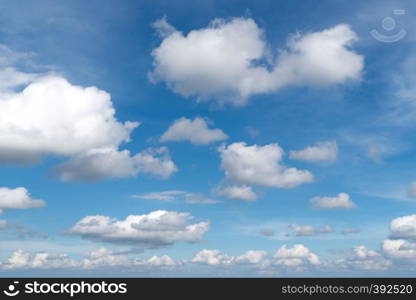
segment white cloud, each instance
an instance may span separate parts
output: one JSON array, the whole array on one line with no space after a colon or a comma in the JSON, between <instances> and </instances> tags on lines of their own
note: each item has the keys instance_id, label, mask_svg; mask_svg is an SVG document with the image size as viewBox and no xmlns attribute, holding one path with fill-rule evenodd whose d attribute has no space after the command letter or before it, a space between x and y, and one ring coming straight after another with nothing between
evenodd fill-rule
<instances>
[{"instance_id":1,"label":"white cloud","mask_svg":"<svg viewBox=\"0 0 416 300\"><path fill-rule=\"evenodd\" d=\"M416 199L416 181L415 181L411 183L408 191L408 197L415 199Z\"/></svg>"},{"instance_id":2,"label":"white cloud","mask_svg":"<svg viewBox=\"0 0 416 300\"><path fill-rule=\"evenodd\" d=\"M163 19L156 22L155 26L163 38L161 45L153 50L154 69L149 78L155 81L164 81L174 91L184 96L195 96L202 100L216 98L223 102L230 102L235 105L244 105L250 95L275 91L289 85L303 85L322 86L342 83L351 79L360 79L363 67L363 56L357 54L349 48L357 37L348 25L341 24L323 31L293 36L285 49L280 51L274 62L270 58L263 32L252 19L235 18L228 21L221 19L214 19L208 27L191 31L186 35L174 28Z\"/></svg>"},{"instance_id":3,"label":"white cloud","mask_svg":"<svg viewBox=\"0 0 416 300\"><path fill-rule=\"evenodd\" d=\"M295 224L291 224L289 227L296 235L297 236L312 236L318 234L318 230L313 226L309 225L301 226Z\"/></svg>"},{"instance_id":4,"label":"white cloud","mask_svg":"<svg viewBox=\"0 0 416 300\"><path fill-rule=\"evenodd\" d=\"M356 204L351 200L349 195L346 193L339 193L338 196L334 197L315 197L310 200L310 202L314 208L323 209L350 209L356 207Z\"/></svg>"},{"instance_id":5,"label":"white cloud","mask_svg":"<svg viewBox=\"0 0 416 300\"><path fill-rule=\"evenodd\" d=\"M203 249L194 256L190 261L194 263L197 263L211 265L229 265L233 263L234 262L234 258L222 253L218 250L213 250Z\"/></svg>"},{"instance_id":6,"label":"white cloud","mask_svg":"<svg viewBox=\"0 0 416 300\"><path fill-rule=\"evenodd\" d=\"M410 243L407 241L403 239L398 239L394 240L390 239L387 239L383 241L382 247L384 254L388 257L392 259L399 260L403 260L414 263L416 259L416 244L412 243Z\"/></svg>"},{"instance_id":7,"label":"white cloud","mask_svg":"<svg viewBox=\"0 0 416 300\"><path fill-rule=\"evenodd\" d=\"M268 255L267 251L254 250L250 250L241 255L237 256L231 256L223 253L218 250L212 250L204 249L197 253L194 257L190 259L190 262L195 263L208 265L215 266L232 266L249 264L250 265L255 265L259 267L263 267L269 264Z\"/></svg>"},{"instance_id":8,"label":"white cloud","mask_svg":"<svg viewBox=\"0 0 416 300\"><path fill-rule=\"evenodd\" d=\"M123 244L133 244L138 247L149 248L161 247L171 245L178 241L182 241L192 243L200 242L203 236L209 229L209 222L202 222L190 224L188 223L193 217L188 213L182 213L159 210L143 215L128 215L125 220L119 220L105 216L89 216L85 217L79 221L67 231L71 234L78 235L86 239L103 242Z\"/></svg>"},{"instance_id":9,"label":"white cloud","mask_svg":"<svg viewBox=\"0 0 416 300\"><path fill-rule=\"evenodd\" d=\"M361 245L362 246L357 246L353 248L354 254L354 256L358 258L363 259L380 256L381 255L377 252L373 250L367 249L365 246Z\"/></svg>"},{"instance_id":10,"label":"white cloud","mask_svg":"<svg viewBox=\"0 0 416 300\"><path fill-rule=\"evenodd\" d=\"M73 268L79 266L79 264L71 259L65 254L52 254L45 252L40 252L33 255L27 252L20 250L16 250L11 256L8 260L2 263L2 268L7 270L16 269L60 269Z\"/></svg>"},{"instance_id":11,"label":"white cloud","mask_svg":"<svg viewBox=\"0 0 416 300\"><path fill-rule=\"evenodd\" d=\"M341 230L341 233L345 235L358 233L359 231L358 229L354 228L345 228Z\"/></svg>"},{"instance_id":12,"label":"white cloud","mask_svg":"<svg viewBox=\"0 0 416 300\"><path fill-rule=\"evenodd\" d=\"M177 171L177 167L171 159L168 151L166 147L162 147L155 149L147 149L132 156L128 150L119 151L114 148L103 148L91 150L73 157L68 161L54 168L54 172L58 173L59 178L63 181L93 181L108 178L114 178L133 177L140 173L147 174L162 178L167 178Z\"/></svg>"},{"instance_id":13,"label":"white cloud","mask_svg":"<svg viewBox=\"0 0 416 300\"><path fill-rule=\"evenodd\" d=\"M114 118L115 111L112 105L109 94L94 87L85 88L71 84L63 78L55 76L44 76L33 81L20 92L16 93L8 93L0 96L0 161L19 162L26 162L35 159L41 155L48 154L69 156L97 148L116 146L123 142L129 141L130 132L139 124L135 122L120 123Z\"/></svg>"},{"instance_id":14,"label":"white cloud","mask_svg":"<svg viewBox=\"0 0 416 300\"><path fill-rule=\"evenodd\" d=\"M253 145L248 147L244 142L240 142L220 147L219 150L221 157L221 166L224 171L227 178L233 182L244 184L250 184L281 188L291 188L304 183L309 183L313 181L313 176L308 170L299 170L295 168L288 168L280 164L283 156L283 149L276 144L271 144L263 146Z\"/></svg>"},{"instance_id":15,"label":"white cloud","mask_svg":"<svg viewBox=\"0 0 416 300\"><path fill-rule=\"evenodd\" d=\"M214 191L214 193L218 195L233 199L237 199L247 201L254 201L258 198L257 194L253 191L251 187L245 184L239 184L241 185L233 184L228 184L217 187Z\"/></svg>"},{"instance_id":16,"label":"white cloud","mask_svg":"<svg viewBox=\"0 0 416 300\"><path fill-rule=\"evenodd\" d=\"M266 259L268 255L266 251L256 250L250 250L245 253L241 255L236 257L235 261L237 262L235 263L240 263L257 264L261 263Z\"/></svg>"},{"instance_id":17,"label":"white cloud","mask_svg":"<svg viewBox=\"0 0 416 300\"><path fill-rule=\"evenodd\" d=\"M353 248L351 253L346 258L341 260L340 263L344 264L347 267L360 270L369 271L384 271L390 267L392 263L384 258L376 251L369 249L362 245Z\"/></svg>"},{"instance_id":18,"label":"white cloud","mask_svg":"<svg viewBox=\"0 0 416 300\"><path fill-rule=\"evenodd\" d=\"M317 228L311 225L307 225L301 226L302 225L291 224L289 227L293 232L296 236L312 236L317 235L323 233L330 233L334 231L332 227L329 225L322 226L321 228Z\"/></svg>"},{"instance_id":19,"label":"white cloud","mask_svg":"<svg viewBox=\"0 0 416 300\"><path fill-rule=\"evenodd\" d=\"M392 220L390 224L390 237L394 239L416 239L416 214L412 215L410 215L397 218Z\"/></svg>"},{"instance_id":20,"label":"white cloud","mask_svg":"<svg viewBox=\"0 0 416 300\"><path fill-rule=\"evenodd\" d=\"M141 259L132 257L122 252L118 253L105 248L101 248L87 254L85 258L80 261L81 267L85 269L90 269L113 268L122 267L124 270L135 271L150 269L165 268L172 268L180 265L180 263L175 261L167 255L155 256L155 255L147 259Z\"/></svg>"},{"instance_id":21,"label":"white cloud","mask_svg":"<svg viewBox=\"0 0 416 300\"><path fill-rule=\"evenodd\" d=\"M141 199L150 200L155 200L166 201L168 202L177 200L178 197L183 195L187 193L186 192L177 190L168 190L170 191L157 192L145 193L147 194L132 195L132 197Z\"/></svg>"},{"instance_id":22,"label":"white cloud","mask_svg":"<svg viewBox=\"0 0 416 300\"><path fill-rule=\"evenodd\" d=\"M400 217L393 219L390 223L390 234L389 239L384 240L382 245L383 253L392 260L403 261L413 264L416 258L416 215L410 215L406 216Z\"/></svg>"},{"instance_id":23,"label":"white cloud","mask_svg":"<svg viewBox=\"0 0 416 300\"><path fill-rule=\"evenodd\" d=\"M259 231L259 233L263 236L267 237L271 237L275 235L275 231L273 229L267 228L261 228Z\"/></svg>"},{"instance_id":24,"label":"white cloud","mask_svg":"<svg viewBox=\"0 0 416 300\"><path fill-rule=\"evenodd\" d=\"M175 141L188 141L195 145L204 145L224 140L228 138L228 137L222 130L218 129L212 129L208 128L208 125L204 119L198 117L193 120L186 118L181 118L175 121L160 138L160 142Z\"/></svg>"},{"instance_id":25,"label":"white cloud","mask_svg":"<svg viewBox=\"0 0 416 300\"><path fill-rule=\"evenodd\" d=\"M311 252L308 248L301 244L295 244L291 249L285 245L281 246L274 255L274 263L280 265L292 267L298 267L306 264L317 265L321 264L321 263L317 255Z\"/></svg>"},{"instance_id":26,"label":"white cloud","mask_svg":"<svg viewBox=\"0 0 416 300\"><path fill-rule=\"evenodd\" d=\"M153 256L149 258L146 262L148 265L153 266L161 267L162 266L167 267L171 266L175 266L178 264L172 258L167 255L164 255L160 256Z\"/></svg>"},{"instance_id":27,"label":"white cloud","mask_svg":"<svg viewBox=\"0 0 416 300\"><path fill-rule=\"evenodd\" d=\"M86 254L81 260L74 260L65 254L53 254L45 252L31 253L20 250L15 250L8 259L0 264L0 267L5 270L26 269L67 269L80 270L78 269L88 270L117 268L121 268L125 271L149 271L159 269L170 269L181 265L181 263L175 261L170 257L166 255L157 256L153 256L147 259L133 258L125 254L115 252L105 248L101 248Z\"/></svg>"},{"instance_id":28,"label":"white cloud","mask_svg":"<svg viewBox=\"0 0 416 300\"><path fill-rule=\"evenodd\" d=\"M0 187L0 215L4 210L11 209L26 209L39 207L43 207L46 205L44 201L39 199L32 199L27 189L23 187L19 187L14 189L12 189L5 187Z\"/></svg>"},{"instance_id":29,"label":"white cloud","mask_svg":"<svg viewBox=\"0 0 416 300\"><path fill-rule=\"evenodd\" d=\"M315 162L316 161L334 161L337 159L338 149L336 141L328 141L326 142L322 142L317 144L313 146L306 147L305 149L296 151L290 151L289 156L291 159L295 159Z\"/></svg>"},{"instance_id":30,"label":"white cloud","mask_svg":"<svg viewBox=\"0 0 416 300\"><path fill-rule=\"evenodd\" d=\"M13 67L7 67L0 70L0 93L3 93L3 97L6 98L8 93L12 92L13 89L29 83L38 77L36 74L27 73L21 72L17 70Z\"/></svg>"},{"instance_id":31,"label":"white cloud","mask_svg":"<svg viewBox=\"0 0 416 300\"><path fill-rule=\"evenodd\" d=\"M13 53L9 48L0 45L0 120L0 164L10 163L23 164L29 164L37 161L48 155L60 157L67 157L71 159L54 169L61 180L94 180L109 177L125 177L134 176L140 173L148 173L165 178L176 171L176 167L170 159L166 148L144 151L131 156L128 150L119 151L119 147L123 144L130 141L131 132L139 126L138 122L119 122L115 116L115 110L109 94L95 87L84 87L71 84L62 76L54 74L36 74L22 72L9 65L27 56L26 54Z\"/></svg>"},{"instance_id":32,"label":"white cloud","mask_svg":"<svg viewBox=\"0 0 416 300\"><path fill-rule=\"evenodd\" d=\"M183 191L175 190L168 190L170 191L155 192L138 195L132 195L132 197L140 199L151 200L157 200L170 202L183 200L187 203L192 204L215 204L220 203L220 201L206 197L202 194L198 193L191 193Z\"/></svg>"}]
</instances>

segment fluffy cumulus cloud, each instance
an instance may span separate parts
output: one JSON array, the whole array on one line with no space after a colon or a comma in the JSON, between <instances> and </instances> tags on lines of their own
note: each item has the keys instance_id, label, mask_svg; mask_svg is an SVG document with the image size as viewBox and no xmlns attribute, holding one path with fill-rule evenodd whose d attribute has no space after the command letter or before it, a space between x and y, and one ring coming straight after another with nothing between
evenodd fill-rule
<instances>
[{"instance_id":1,"label":"fluffy cumulus cloud","mask_svg":"<svg viewBox=\"0 0 416 300\"><path fill-rule=\"evenodd\" d=\"M175 260L167 255L154 255L147 258L136 257L135 252L127 251L115 251L103 247L85 254L77 259L70 258L68 255L43 252L32 253L21 250L14 251L9 257L0 263L0 270L19 270L35 269L39 270L62 269L69 271L79 271L92 272L96 270L123 270L123 272L134 272L146 274L155 274L159 271L165 276L167 271L177 271L184 272L191 271L204 272L200 267L204 265L213 268L227 270L236 274L275 274L281 271L288 272L295 272L304 271L311 267L321 265L319 257L303 245L298 244L291 247L285 245L281 246L274 254L259 250L249 250L240 255L229 255L217 250L203 249L187 260Z\"/></svg>"},{"instance_id":2,"label":"fluffy cumulus cloud","mask_svg":"<svg viewBox=\"0 0 416 300\"><path fill-rule=\"evenodd\" d=\"M137 270L151 268L172 268L180 265L180 262L177 262L167 255L153 256L147 259L143 259L132 257L126 254L122 253L118 253L105 248L98 248L100 249L91 252L86 255L80 262L80 266L85 269L119 268L121 267L125 270Z\"/></svg>"},{"instance_id":3,"label":"fluffy cumulus cloud","mask_svg":"<svg viewBox=\"0 0 416 300\"><path fill-rule=\"evenodd\" d=\"M411 183L409 188L408 191L408 197L411 198L416 199L416 181L415 181Z\"/></svg>"},{"instance_id":4,"label":"fluffy cumulus cloud","mask_svg":"<svg viewBox=\"0 0 416 300\"><path fill-rule=\"evenodd\" d=\"M83 258L77 260L71 259L67 254L53 254L46 252L31 253L20 250L14 251L9 258L0 264L0 269L8 270L25 269L48 269L83 270L87 271L99 269L104 269L121 268L126 271L154 271L160 269L166 270L173 269L181 265L181 262L177 262L167 255L153 256L147 259L141 259L136 257L132 257L123 253L118 253L105 248L100 248L86 254Z\"/></svg>"},{"instance_id":5,"label":"fluffy cumulus cloud","mask_svg":"<svg viewBox=\"0 0 416 300\"><path fill-rule=\"evenodd\" d=\"M416 243L407 241L408 240L400 239L395 240L389 239L383 240L382 248L385 255L390 258L394 260L403 261L414 264L416 259Z\"/></svg>"},{"instance_id":6,"label":"fluffy cumulus cloud","mask_svg":"<svg viewBox=\"0 0 416 300\"><path fill-rule=\"evenodd\" d=\"M163 19L156 21L155 26L161 35L162 41L160 45L152 51L154 69L150 74L150 78L154 81L163 81L175 92L187 97L196 96L200 101L215 98L222 102L230 102L235 105L243 105L251 95L276 91L281 88L291 85L323 86L343 83L348 80L360 79L364 63L362 56L354 52L351 47L357 36L348 25L343 24L318 32L294 35L274 59L269 54L274 52L268 49L263 30L250 18L235 18L229 20L215 19L205 28L193 30L186 34L177 30Z\"/></svg>"},{"instance_id":7,"label":"fluffy cumulus cloud","mask_svg":"<svg viewBox=\"0 0 416 300\"><path fill-rule=\"evenodd\" d=\"M243 254L238 256L233 256L225 254L218 250L211 250L205 249L198 252L194 257L190 259L190 262L195 263L208 265L215 266L233 266L243 264L249 264L256 265L263 264L267 259L268 255L266 251L254 250L250 250Z\"/></svg>"},{"instance_id":8,"label":"fluffy cumulus cloud","mask_svg":"<svg viewBox=\"0 0 416 300\"><path fill-rule=\"evenodd\" d=\"M47 204L43 200L37 199L32 199L27 189L23 187L19 187L14 189L12 189L5 187L0 187L0 215L4 210L15 209L26 209L39 207L43 207Z\"/></svg>"},{"instance_id":9,"label":"fluffy cumulus cloud","mask_svg":"<svg viewBox=\"0 0 416 300\"><path fill-rule=\"evenodd\" d=\"M346 258L338 262L344 267L348 269L368 271L384 271L388 269L392 265L391 261L384 258L379 252L369 249L362 245L353 248L351 252L347 256Z\"/></svg>"},{"instance_id":10,"label":"fluffy cumulus cloud","mask_svg":"<svg viewBox=\"0 0 416 300\"><path fill-rule=\"evenodd\" d=\"M105 148L93 149L75 156L68 161L54 168L54 171L62 181L95 181L109 177L114 178L132 177L140 173L145 174L149 174L161 178L168 178L178 170L174 162L171 160L168 149L164 146L159 148L150 148L131 156L128 150L119 151L114 148Z\"/></svg>"},{"instance_id":11,"label":"fluffy cumulus cloud","mask_svg":"<svg viewBox=\"0 0 416 300\"><path fill-rule=\"evenodd\" d=\"M310 264L311 265L317 265L321 264L318 256L310 251L308 248L301 244L295 244L291 249L286 245L284 245L277 250L273 257L274 259L274 264L281 265L289 267L299 267Z\"/></svg>"},{"instance_id":12,"label":"fluffy cumulus cloud","mask_svg":"<svg viewBox=\"0 0 416 300\"><path fill-rule=\"evenodd\" d=\"M416 214L414 215L410 215L397 218L393 219L390 224L390 237L396 239L416 239Z\"/></svg>"},{"instance_id":13,"label":"fluffy cumulus cloud","mask_svg":"<svg viewBox=\"0 0 416 300\"><path fill-rule=\"evenodd\" d=\"M295 224L291 224L289 227L296 236L313 236L324 233L330 233L334 231L332 227L329 225L322 226L321 228L318 228L314 226L310 225L305 225L303 226Z\"/></svg>"},{"instance_id":14,"label":"fluffy cumulus cloud","mask_svg":"<svg viewBox=\"0 0 416 300\"><path fill-rule=\"evenodd\" d=\"M218 250L212 250L204 249L197 253L190 261L194 263L206 264L209 265L229 265L233 263L235 258L222 253Z\"/></svg>"},{"instance_id":15,"label":"fluffy cumulus cloud","mask_svg":"<svg viewBox=\"0 0 416 300\"><path fill-rule=\"evenodd\" d=\"M244 142L240 142L220 147L219 150L221 157L221 166L225 173L227 179L233 182L241 184L249 184L281 188L292 188L304 183L309 183L313 181L313 176L308 170L299 170L295 168L288 168L281 164L284 152L282 148L276 144L271 144L263 146L253 145L248 147Z\"/></svg>"},{"instance_id":16,"label":"fluffy cumulus cloud","mask_svg":"<svg viewBox=\"0 0 416 300\"><path fill-rule=\"evenodd\" d=\"M335 197L315 197L310 200L310 202L314 208L323 209L350 209L356 207L356 204L351 200L349 195L346 193L340 193Z\"/></svg>"},{"instance_id":17,"label":"fluffy cumulus cloud","mask_svg":"<svg viewBox=\"0 0 416 300\"><path fill-rule=\"evenodd\" d=\"M94 87L84 87L72 85L62 77L52 76L46 76L36 79L24 88L21 92L0 95L0 161L7 162L18 162L22 163L33 160L44 154L63 155L68 156L84 152L92 149L118 145L129 140L130 133L139 123L133 122L119 123L114 116L115 112L109 94Z\"/></svg>"},{"instance_id":18,"label":"fluffy cumulus cloud","mask_svg":"<svg viewBox=\"0 0 416 300\"><path fill-rule=\"evenodd\" d=\"M170 202L183 201L189 204L215 204L220 203L220 201L213 199L207 197L202 194L198 193L191 193L183 191L177 190L170 190L166 191L158 192L145 193L147 194L132 195L133 199L134 198L149 200L154 200Z\"/></svg>"},{"instance_id":19,"label":"fluffy cumulus cloud","mask_svg":"<svg viewBox=\"0 0 416 300\"><path fill-rule=\"evenodd\" d=\"M383 251L386 256L394 260L400 261L404 261L408 263L414 264L416 260L416 215L407 215L409 216L404 216L393 219L390 223L390 234L389 239L384 240L382 246Z\"/></svg>"},{"instance_id":20,"label":"fluffy cumulus cloud","mask_svg":"<svg viewBox=\"0 0 416 300\"><path fill-rule=\"evenodd\" d=\"M220 129L213 129L209 128L207 122L202 118L198 117L193 120L186 118L181 118L175 121L160 138L160 142L175 141L188 141L195 145L204 145L224 140L229 137Z\"/></svg>"},{"instance_id":21,"label":"fluffy cumulus cloud","mask_svg":"<svg viewBox=\"0 0 416 300\"><path fill-rule=\"evenodd\" d=\"M179 241L193 243L200 242L203 236L209 229L209 222L189 223L192 217L189 213L182 213L159 210L143 215L128 215L125 220L119 220L105 216L86 216L69 229L68 233L79 236L94 241L122 244L131 244L138 247L149 248L161 247L171 245Z\"/></svg>"},{"instance_id":22,"label":"fluffy cumulus cloud","mask_svg":"<svg viewBox=\"0 0 416 300\"><path fill-rule=\"evenodd\" d=\"M63 180L94 180L109 177L125 177L134 176L140 173L149 173L164 178L175 172L176 167L169 157L166 149L147 150L133 155L127 150L119 150L120 146L130 141L130 136L133 130L139 126L138 122L127 121L123 123L117 120L115 116L116 112L109 93L92 86L85 87L72 84L63 77L56 74L34 74L22 72L9 65L22 58L23 54L13 53L8 47L0 46L0 164L12 163L26 165L37 161L48 155L59 157L69 157L70 159L54 169L59 178Z\"/></svg>"},{"instance_id":23,"label":"fluffy cumulus cloud","mask_svg":"<svg viewBox=\"0 0 416 300\"><path fill-rule=\"evenodd\" d=\"M313 146L306 147L305 149L296 151L290 151L289 155L291 159L295 159L309 161L313 162L318 161L334 161L337 159L338 151L337 143L334 141L329 141L327 142L322 142L317 144Z\"/></svg>"},{"instance_id":24,"label":"fluffy cumulus cloud","mask_svg":"<svg viewBox=\"0 0 416 300\"><path fill-rule=\"evenodd\" d=\"M246 201L253 201L257 200L258 197L251 187L245 184L226 184L218 187L214 190L214 193L218 195L226 197L232 199L236 199Z\"/></svg>"},{"instance_id":25,"label":"fluffy cumulus cloud","mask_svg":"<svg viewBox=\"0 0 416 300\"><path fill-rule=\"evenodd\" d=\"M252 270L253 268L263 273L274 273L280 270L291 271L295 272L303 270L311 266L320 265L321 263L317 255L311 252L308 248L301 244L296 244L291 248L286 245L281 246L274 254L267 253L266 251L256 250L250 250L240 255L234 256L225 254L218 250L211 250L205 249L197 253L194 257L190 259L190 262L207 265L221 267L235 268L235 270L249 266Z\"/></svg>"},{"instance_id":26,"label":"fluffy cumulus cloud","mask_svg":"<svg viewBox=\"0 0 416 300\"><path fill-rule=\"evenodd\" d=\"M5 220L0 220L0 230L3 229L7 228L8 226L9 228L9 223Z\"/></svg>"}]
</instances>

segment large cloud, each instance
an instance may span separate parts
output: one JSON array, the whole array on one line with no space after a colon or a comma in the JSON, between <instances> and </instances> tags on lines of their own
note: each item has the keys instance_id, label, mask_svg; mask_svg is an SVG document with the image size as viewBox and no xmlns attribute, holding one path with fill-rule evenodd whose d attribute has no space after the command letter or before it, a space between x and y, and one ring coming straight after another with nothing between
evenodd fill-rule
<instances>
[{"instance_id":1,"label":"large cloud","mask_svg":"<svg viewBox=\"0 0 416 300\"><path fill-rule=\"evenodd\" d=\"M43 207L46 205L44 201L39 199L32 199L27 189L23 187L19 187L14 189L12 189L5 187L0 187L0 215L4 210L13 209L26 209L38 207Z\"/></svg>"},{"instance_id":2,"label":"large cloud","mask_svg":"<svg viewBox=\"0 0 416 300\"><path fill-rule=\"evenodd\" d=\"M313 176L308 170L299 170L295 168L288 168L280 164L283 156L283 149L276 144L271 144L263 146L254 145L248 146L242 142L231 144L227 146L220 147L219 150L221 157L221 166L225 173L227 178L234 182L244 184L251 184L271 187L284 188L292 188L304 183L309 183L313 181Z\"/></svg>"},{"instance_id":3,"label":"large cloud","mask_svg":"<svg viewBox=\"0 0 416 300\"><path fill-rule=\"evenodd\" d=\"M360 79L363 67L363 56L357 54L349 48L357 37L348 25L343 24L318 32L292 36L285 50L281 50L275 60L271 61L269 53L263 32L252 19L235 18L228 21L221 19L214 19L208 27L191 31L185 35L174 28L163 19L156 22L155 26L163 38L161 44L153 50L154 70L150 75L151 79L163 81L174 91L185 96L195 96L202 100L216 98L222 101L228 101L235 105L244 105L250 95L274 91L289 85L315 85L322 86L342 83L351 79Z\"/></svg>"},{"instance_id":4,"label":"large cloud","mask_svg":"<svg viewBox=\"0 0 416 300\"><path fill-rule=\"evenodd\" d=\"M132 244L139 247L148 248L153 248L171 245L179 241L183 241L191 243L201 242L203 236L209 229L209 222L202 222L190 224L188 223L192 218L189 213L182 213L159 210L143 215L128 215L125 220L119 220L105 216L89 216L85 217L79 221L67 231L71 234L78 235L86 239L104 242L122 244Z\"/></svg>"},{"instance_id":5,"label":"large cloud","mask_svg":"<svg viewBox=\"0 0 416 300\"><path fill-rule=\"evenodd\" d=\"M174 141L189 141L195 145L204 145L223 140L227 139L228 137L222 130L218 129L212 129L208 128L208 125L204 119L198 117L193 120L186 118L181 118L175 121L160 138L161 142Z\"/></svg>"}]
</instances>

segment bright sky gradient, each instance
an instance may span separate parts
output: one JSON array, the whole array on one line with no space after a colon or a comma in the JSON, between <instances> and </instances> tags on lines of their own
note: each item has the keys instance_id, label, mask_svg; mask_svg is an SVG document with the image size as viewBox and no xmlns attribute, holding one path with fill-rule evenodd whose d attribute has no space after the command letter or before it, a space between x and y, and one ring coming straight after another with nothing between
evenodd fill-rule
<instances>
[{"instance_id":1,"label":"bright sky gradient","mask_svg":"<svg viewBox=\"0 0 416 300\"><path fill-rule=\"evenodd\" d=\"M416 119L416 29L414 1L311 1L204 1L53 1L34 1L0 1L0 276L412 276L416 269L416 145L414 138Z\"/></svg>"}]
</instances>

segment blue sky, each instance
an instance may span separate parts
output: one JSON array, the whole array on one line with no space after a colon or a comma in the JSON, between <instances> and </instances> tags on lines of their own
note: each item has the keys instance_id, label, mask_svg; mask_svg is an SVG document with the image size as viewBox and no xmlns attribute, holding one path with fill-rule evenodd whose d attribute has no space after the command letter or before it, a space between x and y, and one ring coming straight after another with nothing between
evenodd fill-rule
<instances>
[{"instance_id":1,"label":"blue sky","mask_svg":"<svg viewBox=\"0 0 416 300\"><path fill-rule=\"evenodd\" d=\"M86 276L362 276L404 276L414 274L416 226L415 203L416 196L413 131L416 122L414 90L415 74L413 3L408 1L322 1L318 7L314 1L202 1L187 1L26 1L0 2L0 125L0 201L1 275ZM405 36L389 44L374 38L369 32L374 29L388 38L405 30Z\"/></svg>"}]
</instances>

